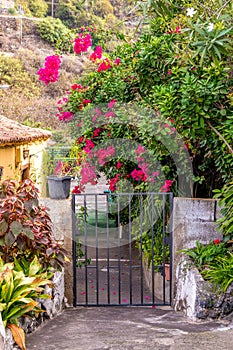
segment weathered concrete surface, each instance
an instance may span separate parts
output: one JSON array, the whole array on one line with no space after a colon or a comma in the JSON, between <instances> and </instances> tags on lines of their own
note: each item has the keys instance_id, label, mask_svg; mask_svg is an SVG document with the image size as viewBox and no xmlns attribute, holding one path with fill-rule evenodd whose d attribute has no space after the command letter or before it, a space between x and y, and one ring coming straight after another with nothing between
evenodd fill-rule
<instances>
[{"instance_id":1,"label":"weathered concrete surface","mask_svg":"<svg viewBox=\"0 0 233 350\"><path fill-rule=\"evenodd\" d=\"M222 319L226 318L233 321L233 284L230 285L225 293L219 288L217 288L209 282L204 280L197 268L191 267L190 269L189 262L184 260L184 262L177 267L177 291L174 303L174 309L178 311L183 310L186 316L193 320L210 318L215 319Z\"/></svg>"},{"instance_id":2,"label":"weathered concrete surface","mask_svg":"<svg viewBox=\"0 0 233 350\"><path fill-rule=\"evenodd\" d=\"M27 350L43 349L50 350L150 350L215 350L228 350L232 349L233 339L233 325L226 322L207 322L195 323L184 318L182 314L167 310L162 309L140 308L128 307L130 308L101 307L103 308L79 308L67 310L52 320L45 326L27 337Z\"/></svg>"},{"instance_id":3,"label":"weathered concrete surface","mask_svg":"<svg viewBox=\"0 0 233 350\"><path fill-rule=\"evenodd\" d=\"M220 210L217 200L209 199L174 198L173 213L173 225L172 229L173 235L173 295L175 298L176 292L176 271L181 259L181 254L177 253L182 249L195 247L197 239L203 244L207 244L217 238L222 240L222 234L217 229L216 221L220 216Z\"/></svg>"}]
</instances>

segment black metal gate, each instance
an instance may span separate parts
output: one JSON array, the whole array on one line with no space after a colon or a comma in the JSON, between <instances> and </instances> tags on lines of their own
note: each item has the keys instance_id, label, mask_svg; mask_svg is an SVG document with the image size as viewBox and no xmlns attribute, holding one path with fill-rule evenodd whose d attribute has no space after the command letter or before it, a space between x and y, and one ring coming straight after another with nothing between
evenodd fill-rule
<instances>
[{"instance_id":1,"label":"black metal gate","mask_svg":"<svg viewBox=\"0 0 233 350\"><path fill-rule=\"evenodd\" d=\"M108 192L101 194L72 194L72 222L73 244L74 306L136 306L171 305L172 288L172 238L171 225L173 197L171 193L125 193L117 194ZM165 272L168 267L168 276Z\"/></svg>"}]
</instances>

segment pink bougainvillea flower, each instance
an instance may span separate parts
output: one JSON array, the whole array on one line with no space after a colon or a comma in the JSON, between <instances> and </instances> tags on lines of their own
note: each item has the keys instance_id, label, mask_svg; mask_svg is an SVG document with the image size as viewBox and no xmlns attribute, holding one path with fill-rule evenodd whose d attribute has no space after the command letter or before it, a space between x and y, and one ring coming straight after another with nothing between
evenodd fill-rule
<instances>
[{"instance_id":1,"label":"pink bougainvillea flower","mask_svg":"<svg viewBox=\"0 0 233 350\"><path fill-rule=\"evenodd\" d=\"M97 117L99 116L102 116L103 112L97 107L96 106L95 113Z\"/></svg>"},{"instance_id":2,"label":"pink bougainvillea flower","mask_svg":"<svg viewBox=\"0 0 233 350\"><path fill-rule=\"evenodd\" d=\"M110 179L109 182L109 187L110 191L114 192L116 189L116 184L120 179L120 174L117 174L115 177Z\"/></svg>"},{"instance_id":3,"label":"pink bougainvillea flower","mask_svg":"<svg viewBox=\"0 0 233 350\"><path fill-rule=\"evenodd\" d=\"M64 121L64 122L67 121L71 120L73 116L73 113L68 111L66 111L62 113L57 115L59 120Z\"/></svg>"},{"instance_id":4,"label":"pink bougainvillea flower","mask_svg":"<svg viewBox=\"0 0 233 350\"><path fill-rule=\"evenodd\" d=\"M124 297L123 302L126 303L127 301L126 297L125 299Z\"/></svg>"},{"instance_id":5,"label":"pink bougainvillea flower","mask_svg":"<svg viewBox=\"0 0 233 350\"><path fill-rule=\"evenodd\" d=\"M165 180L165 183L164 184L160 189L161 192L169 192L171 187L173 183L173 181L171 180Z\"/></svg>"},{"instance_id":6,"label":"pink bougainvillea flower","mask_svg":"<svg viewBox=\"0 0 233 350\"><path fill-rule=\"evenodd\" d=\"M145 148L141 145L139 143L137 150L134 152L138 155L139 155L144 152L145 152Z\"/></svg>"},{"instance_id":7,"label":"pink bougainvillea flower","mask_svg":"<svg viewBox=\"0 0 233 350\"><path fill-rule=\"evenodd\" d=\"M159 172L155 171L157 172L153 172L152 175L153 177L157 176L155 177L159 176Z\"/></svg>"},{"instance_id":8,"label":"pink bougainvillea flower","mask_svg":"<svg viewBox=\"0 0 233 350\"><path fill-rule=\"evenodd\" d=\"M87 105L88 104L92 101L89 99L84 99L83 102L83 104Z\"/></svg>"},{"instance_id":9,"label":"pink bougainvillea flower","mask_svg":"<svg viewBox=\"0 0 233 350\"><path fill-rule=\"evenodd\" d=\"M85 142L87 147L89 147L91 149L95 147L95 145L92 140L87 139Z\"/></svg>"},{"instance_id":10,"label":"pink bougainvillea flower","mask_svg":"<svg viewBox=\"0 0 233 350\"><path fill-rule=\"evenodd\" d=\"M77 54L79 54L83 52L87 52L88 48L92 45L92 40L90 34L83 35L83 33L81 33L74 41L74 52Z\"/></svg>"},{"instance_id":11,"label":"pink bougainvillea flower","mask_svg":"<svg viewBox=\"0 0 233 350\"><path fill-rule=\"evenodd\" d=\"M79 143L81 143L86 139L82 136L80 136L77 141L77 143L81 144Z\"/></svg>"},{"instance_id":12,"label":"pink bougainvillea flower","mask_svg":"<svg viewBox=\"0 0 233 350\"><path fill-rule=\"evenodd\" d=\"M110 117L114 117L115 115L115 113L111 111L109 111L105 113L105 115L109 120Z\"/></svg>"},{"instance_id":13,"label":"pink bougainvillea flower","mask_svg":"<svg viewBox=\"0 0 233 350\"><path fill-rule=\"evenodd\" d=\"M156 306L154 305L152 305L152 309L156 309Z\"/></svg>"},{"instance_id":14,"label":"pink bougainvillea flower","mask_svg":"<svg viewBox=\"0 0 233 350\"><path fill-rule=\"evenodd\" d=\"M172 75L172 70L170 68L167 72L167 75Z\"/></svg>"},{"instance_id":15,"label":"pink bougainvillea flower","mask_svg":"<svg viewBox=\"0 0 233 350\"><path fill-rule=\"evenodd\" d=\"M110 109L114 107L114 106L117 101L114 99L112 99L108 104L108 108Z\"/></svg>"},{"instance_id":16,"label":"pink bougainvillea flower","mask_svg":"<svg viewBox=\"0 0 233 350\"><path fill-rule=\"evenodd\" d=\"M96 128L93 132L93 137L96 137L100 135L101 131L101 129L100 128Z\"/></svg>"},{"instance_id":17,"label":"pink bougainvillea flower","mask_svg":"<svg viewBox=\"0 0 233 350\"><path fill-rule=\"evenodd\" d=\"M89 287L93 289L95 287L92 285L93 286Z\"/></svg>"},{"instance_id":18,"label":"pink bougainvillea flower","mask_svg":"<svg viewBox=\"0 0 233 350\"><path fill-rule=\"evenodd\" d=\"M91 152L91 149L90 148L86 146L86 147L83 148L83 151L87 154Z\"/></svg>"},{"instance_id":19,"label":"pink bougainvillea flower","mask_svg":"<svg viewBox=\"0 0 233 350\"><path fill-rule=\"evenodd\" d=\"M215 239L214 242L215 246L216 245L220 244L221 241L219 239Z\"/></svg>"},{"instance_id":20,"label":"pink bougainvillea flower","mask_svg":"<svg viewBox=\"0 0 233 350\"><path fill-rule=\"evenodd\" d=\"M39 69L37 72L37 73L39 76L39 80L43 81L47 86L49 83L58 81L59 77L59 70L61 63L61 57L57 55L51 55L53 56L48 56L45 58L45 62L44 67Z\"/></svg>"},{"instance_id":21,"label":"pink bougainvillea flower","mask_svg":"<svg viewBox=\"0 0 233 350\"><path fill-rule=\"evenodd\" d=\"M77 185L73 188L72 193L75 194L79 194L83 192L84 192L85 188L83 185Z\"/></svg>"},{"instance_id":22,"label":"pink bougainvillea flower","mask_svg":"<svg viewBox=\"0 0 233 350\"><path fill-rule=\"evenodd\" d=\"M99 149L97 153L98 161L100 165L104 165L109 159L110 158L114 155L115 151L115 148L112 146L110 146L105 149Z\"/></svg>"},{"instance_id":23,"label":"pink bougainvillea flower","mask_svg":"<svg viewBox=\"0 0 233 350\"><path fill-rule=\"evenodd\" d=\"M115 64L116 66L120 64L121 63L121 59L120 58L116 58L114 62L114 66Z\"/></svg>"},{"instance_id":24,"label":"pink bougainvillea flower","mask_svg":"<svg viewBox=\"0 0 233 350\"><path fill-rule=\"evenodd\" d=\"M119 161L118 162L116 165L116 168L119 169L121 168L123 164Z\"/></svg>"},{"instance_id":25,"label":"pink bougainvillea flower","mask_svg":"<svg viewBox=\"0 0 233 350\"><path fill-rule=\"evenodd\" d=\"M102 291L106 290L104 289L106 288L101 288Z\"/></svg>"},{"instance_id":26,"label":"pink bougainvillea flower","mask_svg":"<svg viewBox=\"0 0 233 350\"><path fill-rule=\"evenodd\" d=\"M147 179L147 178L143 170L140 170L134 169L130 174L133 179L137 181L146 181Z\"/></svg>"},{"instance_id":27,"label":"pink bougainvillea flower","mask_svg":"<svg viewBox=\"0 0 233 350\"><path fill-rule=\"evenodd\" d=\"M145 298L147 300L151 299L150 298L150 296L146 295Z\"/></svg>"},{"instance_id":28,"label":"pink bougainvillea flower","mask_svg":"<svg viewBox=\"0 0 233 350\"><path fill-rule=\"evenodd\" d=\"M170 30L165 33L167 34L181 34L181 31L182 27L180 26L178 26L174 29L176 30Z\"/></svg>"},{"instance_id":29,"label":"pink bougainvillea flower","mask_svg":"<svg viewBox=\"0 0 233 350\"><path fill-rule=\"evenodd\" d=\"M111 67L111 63L109 59L107 58L105 58L100 64L98 68L98 72L104 71L110 69Z\"/></svg>"},{"instance_id":30,"label":"pink bougainvillea flower","mask_svg":"<svg viewBox=\"0 0 233 350\"><path fill-rule=\"evenodd\" d=\"M115 290L113 293L113 295L116 295L117 294Z\"/></svg>"},{"instance_id":31,"label":"pink bougainvillea flower","mask_svg":"<svg viewBox=\"0 0 233 350\"><path fill-rule=\"evenodd\" d=\"M98 59L101 59L102 57L102 48L101 46L97 46L96 48L90 56L90 60L94 62Z\"/></svg>"},{"instance_id":32,"label":"pink bougainvillea flower","mask_svg":"<svg viewBox=\"0 0 233 350\"><path fill-rule=\"evenodd\" d=\"M179 26L175 28L175 33L180 34L181 32L182 27L180 26Z\"/></svg>"},{"instance_id":33,"label":"pink bougainvillea flower","mask_svg":"<svg viewBox=\"0 0 233 350\"><path fill-rule=\"evenodd\" d=\"M77 84L73 84L71 87L72 90L80 90L84 87L81 85Z\"/></svg>"},{"instance_id":34,"label":"pink bougainvillea flower","mask_svg":"<svg viewBox=\"0 0 233 350\"><path fill-rule=\"evenodd\" d=\"M91 184L95 184L96 183L96 179L97 175L96 174L96 170L94 165L90 165L88 162L84 162L80 171L81 179L81 184L84 185L90 182Z\"/></svg>"}]
</instances>

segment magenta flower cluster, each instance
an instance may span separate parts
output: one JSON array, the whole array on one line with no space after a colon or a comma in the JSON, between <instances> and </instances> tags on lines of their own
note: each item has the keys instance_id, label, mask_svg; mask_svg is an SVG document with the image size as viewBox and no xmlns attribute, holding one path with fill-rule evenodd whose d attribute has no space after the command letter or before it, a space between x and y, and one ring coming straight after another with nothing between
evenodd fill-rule
<instances>
[{"instance_id":1,"label":"magenta flower cluster","mask_svg":"<svg viewBox=\"0 0 233 350\"><path fill-rule=\"evenodd\" d=\"M43 68L40 68L37 72L37 73L39 76L39 80L43 81L47 86L49 83L58 81L59 77L59 70L61 63L61 58L57 55L53 55L51 56L47 56L45 60L45 64Z\"/></svg>"},{"instance_id":2,"label":"magenta flower cluster","mask_svg":"<svg viewBox=\"0 0 233 350\"><path fill-rule=\"evenodd\" d=\"M91 45L92 47L92 40L90 34L83 35L85 34L81 33L74 41L74 52L77 54L79 54L83 52L87 52L88 49Z\"/></svg>"}]
</instances>

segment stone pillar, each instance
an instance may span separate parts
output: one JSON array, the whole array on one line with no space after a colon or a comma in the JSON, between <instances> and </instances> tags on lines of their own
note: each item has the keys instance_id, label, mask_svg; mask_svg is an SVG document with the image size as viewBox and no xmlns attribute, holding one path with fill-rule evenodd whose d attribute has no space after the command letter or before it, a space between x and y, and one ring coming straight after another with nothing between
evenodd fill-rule
<instances>
[{"instance_id":1,"label":"stone pillar","mask_svg":"<svg viewBox=\"0 0 233 350\"><path fill-rule=\"evenodd\" d=\"M209 199L174 198L173 215L173 291L173 296L176 296L176 286L177 278L176 271L182 255L178 253L181 249L187 248L191 248L195 246L198 239L204 245L217 238L222 240L222 236L220 232L216 230L216 221L220 216L220 210L217 200Z\"/></svg>"},{"instance_id":2,"label":"stone pillar","mask_svg":"<svg viewBox=\"0 0 233 350\"><path fill-rule=\"evenodd\" d=\"M57 240L63 241L64 247L67 251L70 262L65 264L64 269L65 267L64 280L65 296L67 300L68 305L71 306L73 305L73 279L72 256L72 218L71 199L59 200L52 199L48 198L41 199L41 203L45 206L49 208L49 214L52 220L53 224L53 231L54 235Z\"/></svg>"}]
</instances>

